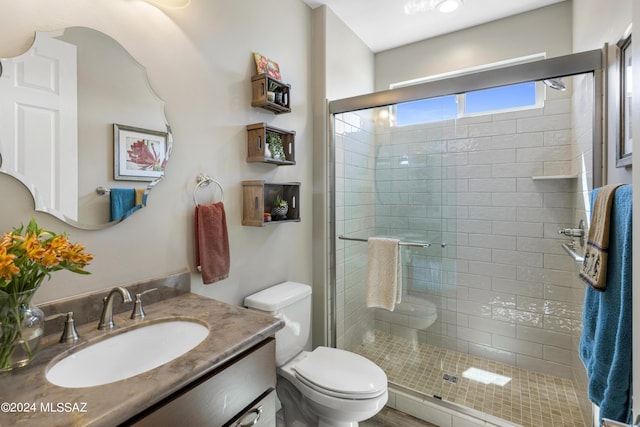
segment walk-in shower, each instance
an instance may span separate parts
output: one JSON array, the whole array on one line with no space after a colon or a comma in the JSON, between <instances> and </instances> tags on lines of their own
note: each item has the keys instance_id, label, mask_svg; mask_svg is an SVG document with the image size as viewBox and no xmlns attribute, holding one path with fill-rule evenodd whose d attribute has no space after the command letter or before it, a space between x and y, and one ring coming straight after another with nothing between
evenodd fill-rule
<instances>
[{"instance_id":1,"label":"walk-in shower","mask_svg":"<svg viewBox=\"0 0 640 427\"><path fill-rule=\"evenodd\" d=\"M451 410L499 425L550 426L590 426L590 407L586 397L584 373L576 352L581 326L582 284L577 281L575 260L565 254L561 244L571 240L557 230L572 227L587 216L589 190L600 185L601 168L600 127L601 51L594 51L493 70L331 102L332 133L331 190L331 340L335 346L362 354L380 365L389 377L392 406L441 425L451 425ZM374 236L394 237L407 244L401 247L403 278L402 302L392 311L366 307L367 239ZM459 106L478 91L527 83L537 96L528 108L467 113ZM449 97L459 108L447 114L443 107L406 121L412 103ZM552 90L542 80L561 78L566 90ZM441 410L429 402L442 402Z\"/></svg>"}]
</instances>

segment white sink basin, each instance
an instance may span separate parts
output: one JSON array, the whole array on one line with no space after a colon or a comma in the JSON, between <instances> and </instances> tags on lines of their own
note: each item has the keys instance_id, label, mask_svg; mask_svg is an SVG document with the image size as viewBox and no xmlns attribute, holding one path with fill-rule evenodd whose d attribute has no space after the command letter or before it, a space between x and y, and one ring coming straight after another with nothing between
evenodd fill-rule
<instances>
[{"instance_id":1,"label":"white sink basin","mask_svg":"<svg viewBox=\"0 0 640 427\"><path fill-rule=\"evenodd\" d=\"M209 333L208 327L196 322L185 320L178 320L155 323L128 331L100 341L70 355L55 363L46 374L47 380L55 385L68 388L88 387L107 384L135 376L164 364L184 354L195 347L205 339Z\"/></svg>"}]
</instances>

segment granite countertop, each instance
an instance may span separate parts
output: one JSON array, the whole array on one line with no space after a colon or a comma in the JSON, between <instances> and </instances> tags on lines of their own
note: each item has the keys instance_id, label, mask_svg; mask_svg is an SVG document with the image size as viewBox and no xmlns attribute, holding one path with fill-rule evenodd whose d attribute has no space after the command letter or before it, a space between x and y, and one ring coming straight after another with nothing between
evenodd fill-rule
<instances>
[{"instance_id":1,"label":"granite countertop","mask_svg":"<svg viewBox=\"0 0 640 427\"><path fill-rule=\"evenodd\" d=\"M111 331L98 331L94 321L77 327L81 338L75 345L58 343L60 330L44 338L38 352L29 365L0 375L0 426L56 427L83 426L98 426L113 427L125 421L217 367L230 358L256 345L283 327L283 322L277 318L187 292L178 296L145 306L146 317L142 320L129 320L130 312L114 315L116 328ZM207 325L210 330L208 337L194 349L166 364L131 378L100 386L80 388L65 388L56 386L46 381L45 374L49 364L60 359L60 355L73 348L79 350L107 335L114 334L143 322L149 323L178 318L193 318Z\"/></svg>"}]
</instances>

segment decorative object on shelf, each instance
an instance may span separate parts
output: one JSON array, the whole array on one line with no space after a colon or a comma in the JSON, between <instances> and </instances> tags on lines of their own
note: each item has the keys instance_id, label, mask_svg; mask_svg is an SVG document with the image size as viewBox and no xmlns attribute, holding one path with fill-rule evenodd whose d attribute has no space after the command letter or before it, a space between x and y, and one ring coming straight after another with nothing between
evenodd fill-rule
<instances>
[{"instance_id":1,"label":"decorative object on shelf","mask_svg":"<svg viewBox=\"0 0 640 427\"><path fill-rule=\"evenodd\" d=\"M276 133L267 133L267 141L268 149L273 159L281 160L285 160L286 158L283 147L281 137ZM267 146L265 148L265 156L266 154Z\"/></svg>"},{"instance_id":2,"label":"decorative object on shelf","mask_svg":"<svg viewBox=\"0 0 640 427\"><path fill-rule=\"evenodd\" d=\"M282 199L280 195L276 195L274 199L272 211L271 212L272 216L279 220L285 219L288 212L288 203L286 200Z\"/></svg>"},{"instance_id":3,"label":"decorative object on shelf","mask_svg":"<svg viewBox=\"0 0 640 427\"><path fill-rule=\"evenodd\" d=\"M254 57L256 64L257 73L259 74L264 73L273 78L277 80L281 80L281 75L279 67L277 63L262 55L257 52L254 52Z\"/></svg>"},{"instance_id":4,"label":"decorative object on shelf","mask_svg":"<svg viewBox=\"0 0 640 427\"><path fill-rule=\"evenodd\" d=\"M279 87L274 81L270 81L267 93L267 101L271 102L275 102L276 98L276 92L279 88Z\"/></svg>"},{"instance_id":5,"label":"decorative object on shelf","mask_svg":"<svg viewBox=\"0 0 640 427\"><path fill-rule=\"evenodd\" d=\"M285 86L280 85L273 80L269 80L269 87L267 93L267 101L273 102L287 108L287 101L288 91L285 91Z\"/></svg>"},{"instance_id":6,"label":"decorative object on shelf","mask_svg":"<svg viewBox=\"0 0 640 427\"><path fill-rule=\"evenodd\" d=\"M33 218L26 227L22 226L0 236L0 372L24 366L33 358L43 334L44 318L42 311L31 305L31 299L46 277L50 277L51 273L60 270L66 270L80 274L90 274L83 268L92 261L93 255L84 252L84 246L78 243L72 244L65 234L58 234L40 229Z\"/></svg>"},{"instance_id":7,"label":"decorative object on shelf","mask_svg":"<svg viewBox=\"0 0 640 427\"><path fill-rule=\"evenodd\" d=\"M168 132L149 130L114 124L114 180L154 181L162 176L168 156L167 149Z\"/></svg>"}]
</instances>

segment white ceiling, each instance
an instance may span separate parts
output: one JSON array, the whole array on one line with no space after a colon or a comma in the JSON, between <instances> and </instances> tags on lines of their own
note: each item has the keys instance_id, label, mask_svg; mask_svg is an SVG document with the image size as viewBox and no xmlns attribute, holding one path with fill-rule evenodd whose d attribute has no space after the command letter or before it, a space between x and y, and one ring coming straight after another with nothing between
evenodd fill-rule
<instances>
[{"instance_id":1,"label":"white ceiling","mask_svg":"<svg viewBox=\"0 0 640 427\"><path fill-rule=\"evenodd\" d=\"M405 5L409 0L304 0L310 7L315 8L322 5L327 5L374 53L444 34L456 31L560 2L565 0L464 0L462 6L452 13L446 14L433 10L411 15L404 14Z\"/></svg>"}]
</instances>

